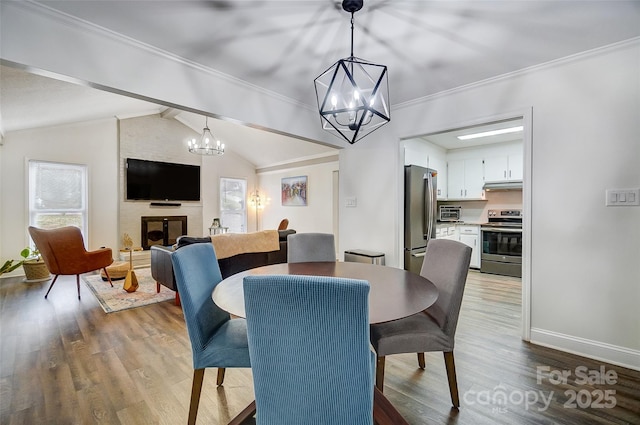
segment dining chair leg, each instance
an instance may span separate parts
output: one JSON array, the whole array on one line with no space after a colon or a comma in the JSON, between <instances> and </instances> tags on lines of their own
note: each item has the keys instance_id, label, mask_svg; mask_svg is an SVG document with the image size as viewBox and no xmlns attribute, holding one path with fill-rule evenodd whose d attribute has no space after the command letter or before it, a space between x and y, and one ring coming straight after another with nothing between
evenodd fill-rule
<instances>
[{"instance_id":1,"label":"dining chair leg","mask_svg":"<svg viewBox=\"0 0 640 425\"><path fill-rule=\"evenodd\" d=\"M380 390L378 391L383 392L384 382L385 357L386 356L382 356L377 358L376 373L376 387Z\"/></svg>"},{"instance_id":2,"label":"dining chair leg","mask_svg":"<svg viewBox=\"0 0 640 425\"><path fill-rule=\"evenodd\" d=\"M217 380L216 384L219 386L223 384L225 373L225 368L218 368L217 375Z\"/></svg>"},{"instance_id":3,"label":"dining chair leg","mask_svg":"<svg viewBox=\"0 0 640 425\"><path fill-rule=\"evenodd\" d=\"M104 270L105 276L106 276L109 283L110 283L111 287L113 287L113 284L109 275L106 267L102 270Z\"/></svg>"},{"instance_id":4,"label":"dining chair leg","mask_svg":"<svg viewBox=\"0 0 640 425\"><path fill-rule=\"evenodd\" d=\"M456 375L455 368L454 357L453 352L444 352L444 357L446 370L447 374L451 397L452 402L454 407L458 408L460 406Z\"/></svg>"},{"instance_id":5,"label":"dining chair leg","mask_svg":"<svg viewBox=\"0 0 640 425\"><path fill-rule=\"evenodd\" d=\"M420 368L424 370L426 366L425 361L425 354L423 353L417 353L417 355L419 367Z\"/></svg>"},{"instance_id":6,"label":"dining chair leg","mask_svg":"<svg viewBox=\"0 0 640 425\"><path fill-rule=\"evenodd\" d=\"M205 369L195 369L193 377L191 397L189 412L188 417L188 425L195 425L199 405L199 401L201 393L204 375Z\"/></svg>"},{"instance_id":7,"label":"dining chair leg","mask_svg":"<svg viewBox=\"0 0 640 425\"><path fill-rule=\"evenodd\" d=\"M254 400L234 418L227 425L240 425L244 424L246 420L255 416L256 414L256 404L255 400Z\"/></svg>"},{"instance_id":8,"label":"dining chair leg","mask_svg":"<svg viewBox=\"0 0 640 425\"><path fill-rule=\"evenodd\" d=\"M44 298L46 299L48 295L56 281L59 275L55 275L54 279L53 280L46 293Z\"/></svg>"},{"instance_id":9,"label":"dining chair leg","mask_svg":"<svg viewBox=\"0 0 640 425\"><path fill-rule=\"evenodd\" d=\"M375 425L408 425L408 423L400 413L386 397L376 387L374 390L374 396L373 417Z\"/></svg>"},{"instance_id":10,"label":"dining chair leg","mask_svg":"<svg viewBox=\"0 0 640 425\"><path fill-rule=\"evenodd\" d=\"M81 299L80 292L80 277L78 273L76 276L77 290L78 294L78 298L79 300Z\"/></svg>"}]
</instances>

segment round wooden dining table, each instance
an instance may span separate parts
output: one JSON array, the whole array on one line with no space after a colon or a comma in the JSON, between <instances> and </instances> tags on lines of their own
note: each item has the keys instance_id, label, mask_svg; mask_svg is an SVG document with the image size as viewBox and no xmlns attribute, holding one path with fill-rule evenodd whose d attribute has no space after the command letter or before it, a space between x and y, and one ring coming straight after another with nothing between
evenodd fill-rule
<instances>
[{"instance_id":1,"label":"round wooden dining table","mask_svg":"<svg viewBox=\"0 0 640 425\"><path fill-rule=\"evenodd\" d=\"M215 288L212 294L213 301L222 309L235 316L246 317L244 303L243 280L245 276L256 275L308 275L360 279L368 281L370 286L369 301L369 308L370 324L382 323L406 317L424 310L432 305L438 297L438 290L432 282L421 276L401 269L385 266L353 262L312 262L308 263L284 263L265 266L252 269L233 275L221 281Z\"/></svg>"},{"instance_id":2,"label":"round wooden dining table","mask_svg":"<svg viewBox=\"0 0 640 425\"><path fill-rule=\"evenodd\" d=\"M368 280L370 286L369 297L369 318L370 324L382 323L410 316L428 308L438 299L438 288L428 279L402 269L365 263L347 262L310 262L308 263L282 263L255 268L230 276L218 283L212 293L213 301L222 309L237 317L246 317L244 302L243 280L245 276L256 275L308 275ZM409 425L403 417L378 388L374 386L374 396L373 417L375 425ZM239 425L257 412L255 400L235 417L228 425Z\"/></svg>"}]
</instances>

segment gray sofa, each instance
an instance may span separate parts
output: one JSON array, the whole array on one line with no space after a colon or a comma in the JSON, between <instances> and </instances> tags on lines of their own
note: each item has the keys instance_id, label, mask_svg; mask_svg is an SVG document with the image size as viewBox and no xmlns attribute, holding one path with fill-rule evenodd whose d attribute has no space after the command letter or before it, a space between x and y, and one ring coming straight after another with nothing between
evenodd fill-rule
<instances>
[{"instance_id":1,"label":"gray sofa","mask_svg":"<svg viewBox=\"0 0 640 425\"><path fill-rule=\"evenodd\" d=\"M287 263L287 236L297 232L291 228L287 230L279 230L279 249L275 251L244 253L221 259L218 262L223 279L224 278L249 269L266 265L282 263ZM172 290L176 291L176 304L179 304L179 295L177 291L171 258L174 248L162 246L151 246L151 273L157 285L158 293L163 285ZM176 249L192 243L212 243L209 237L198 238L186 236L182 236L178 239Z\"/></svg>"}]
</instances>

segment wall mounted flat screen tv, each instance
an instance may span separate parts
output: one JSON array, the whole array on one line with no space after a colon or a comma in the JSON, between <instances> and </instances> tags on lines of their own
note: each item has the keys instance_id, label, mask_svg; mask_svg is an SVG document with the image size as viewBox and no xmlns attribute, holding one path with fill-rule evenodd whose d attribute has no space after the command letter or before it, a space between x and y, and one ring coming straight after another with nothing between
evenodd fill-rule
<instances>
[{"instance_id":1,"label":"wall mounted flat screen tv","mask_svg":"<svg viewBox=\"0 0 640 425\"><path fill-rule=\"evenodd\" d=\"M125 166L126 182L126 200L175 201L200 201L200 166L127 158Z\"/></svg>"}]
</instances>

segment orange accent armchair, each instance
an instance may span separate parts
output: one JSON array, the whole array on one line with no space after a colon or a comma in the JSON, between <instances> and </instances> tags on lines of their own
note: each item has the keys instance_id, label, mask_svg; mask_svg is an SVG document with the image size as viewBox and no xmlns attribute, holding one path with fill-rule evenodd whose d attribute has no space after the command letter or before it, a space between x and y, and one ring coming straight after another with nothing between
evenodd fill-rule
<instances>
[{"instance_id":1,"label":"orange accent armchair","mask_svg":"<svg viewBox=\"0 0 640 425\"><path fill-rule=\"evenodd\" d=\"M106 269L113 261L111 248L103 248L92 251L86 251L80 229L74 226L69 226L53 229L42 229L30 226L28 230L48 269L55 276L45 296L47 297L59 275L76 275L76 279L78 294L80 300L80 274L104 268L105 275L113 288L113 285Z\"/></svg>"},{"instance_id":2,"label":"orange accent armchair","mask_svg":"<svg viewBox=\"0 0 640 425\"><path fill-rule=\"evenodd\" d=\"M278 226L277 230L287 230L289 224L289 220L287 218L283 218L285 219L282 219Z\"/></svg>"}]
</instances>

